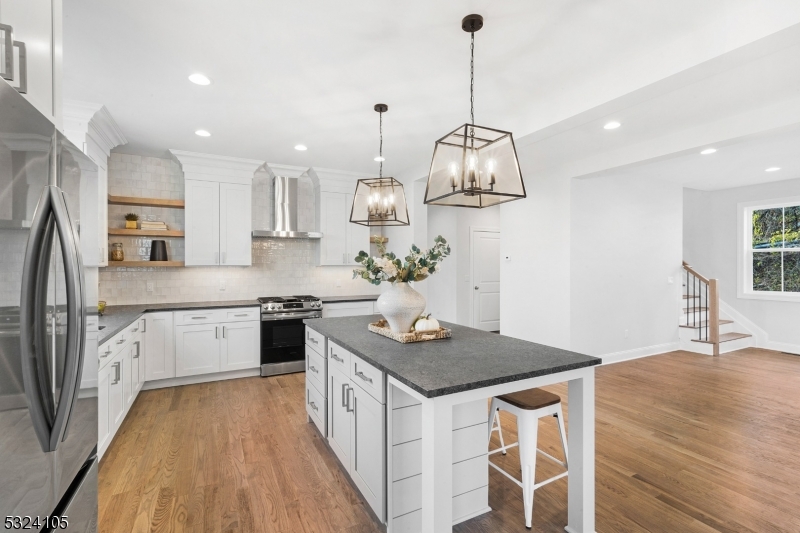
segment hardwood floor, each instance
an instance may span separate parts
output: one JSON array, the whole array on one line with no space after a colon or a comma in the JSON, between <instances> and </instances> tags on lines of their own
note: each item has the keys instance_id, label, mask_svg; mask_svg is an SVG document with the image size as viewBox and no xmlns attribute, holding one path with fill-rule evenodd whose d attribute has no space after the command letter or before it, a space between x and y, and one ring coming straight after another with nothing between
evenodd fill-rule
<instances>
[{"instance_id":1,"label":"hardwood floor","mask_svg":"<svg viewBox=\"0 0 800 533\"><path fill-rule=\"evenodd\" d=\"M715 358L686 352L676 352L598 368L596 392L597 490L597 532L724 532L751 533L800 532L800 357L750 348ZM332 453L305 417L303 373L272 378L251 378L142 392L101 463L99 499L100 531L118 533L155 531L250 532L369 532L382 530L341 470ZM490 504L494 511L453 528L460 533L525 531L520 488L490 468ZM533 531L562 533L567 522L565 479L536 490ZM540 421L540 448L561 458L555 420ZM493 455L491 460L519 473L518 453L512 448L507 456ZM506 442L516 440L514 419L505 413L502 420ZM539 455L537 481L559 471ZM566 385L547 389L562 395L568 415Z\"/></svg>"}]
</instances>

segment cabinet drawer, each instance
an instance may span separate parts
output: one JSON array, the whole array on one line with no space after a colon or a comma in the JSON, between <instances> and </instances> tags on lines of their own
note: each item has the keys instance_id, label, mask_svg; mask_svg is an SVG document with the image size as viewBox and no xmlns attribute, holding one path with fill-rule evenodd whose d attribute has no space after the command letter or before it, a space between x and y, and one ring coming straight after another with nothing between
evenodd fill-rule
<instances>
[{"instance_id":1,"label":"cabinet drawer","mask_svg":"<svg viewBox=\"0 0 800 533\"><path fill-rule=\"evenodd\" d=\"M385 404L385 396L384 375L381 371L351 353L350 369L351 369L350 375L352 382L359 386L379 402Z\"/></svg>"},{"instance_id":2,"label":"cabinet drawer","mask_svg":"<svg viewBox=\"0 0 800 533\"><path fill-rule=\"evenodd\" d=\"M453 464L453 494L456 496L466 493L481 487L488 485L488 456L484 455Z\"/></svg>"},{"instance_id":3,"label":"cabinet drawer","mask_svg":"<svg viewBox=\"0 0 800 533\"><path fill-rule=\"evenodd\" d=\"M454 523L459 522L476 515L476 513L488 511L488 484L472 491L461 494L453 498L453 510L452 514Z\"/></svg>"},{"instance_id":4,"label":"cabinet drawer","mask_svg":"<svg viewBox=\"0 0 800 533\"><path fill-rule=\"evenodd\" d=\"M392 444L394 445L419 439L421 438L421 405L415 405L391 411L392 421Z\"/></svg>"},{"instance_id":5,"label":"cabinet drawer","mask_svg":"<svg viewBox=\"0 0 800 533\"><path fill-rule=\"evenodd\" d=\"M421 474L401 481L395 482L392 488L392 532L401 532L418 533L421 529L421 510L422 506L421 495ZM453 523L459 522L462 518L473 515L482 510L488 510L488 483L482 486L452 497ZM457 479L456 466L454 465L454 476L453 483L455 491ZM486 477L488 481L488 466L485 466Z\"/></svg>"},{"instance_id":6,"label":"cabinet drawer","mask_svg":"<svg viewBox=\"0 0 800 533\"><path fill-rule=\"evenodd\" d=\"M306 357L306 378L311 380L323 397L327 398L326 384L327 382L327 375L326 360L313 349L308 346L305 347Z\"/></svg>"},{"instance_id":7,"label":"cabinet drawer","mask_svg":"<svg viewBox=\"0 0 800 533\"><path fill-rule=\"evenodd\" d=\"M98 369L101 370L106 367L111 360L114 359L114 350L113 337L111 340L107 341L101 345L98 349Z\"/></svg>"},{"instance_id":8,"label":"cabinet drawer","mask_svg":"<svg viewBox=\"0 0 800 533\"><path fill-rule=\"evenodd\" d=\"M487 455L488 451L488 421L484 423L453 431L453 462L455 463L483 455Z\"/></svg>"},{"instance_id":9,"label":"cabinet drawer","mask_svg":"<svg viewBox=\"0 0 800 533\"><path fill-rule=\"evenodd\" d=\"M326 401L320 393L311 383L307 382L306 385L306 410L309 416L313 421L322 435L326 435L325 421L326 419Z\"/></svg>"},{"instance_id":10,"label":"cabinet drawer","mask_svg":"<svg viewBox=\"0 0 800 533\"><path fill-rule=\"evenodd\" d=\"M221 315L220 322L232 322L260 320L260 307L254 308L240 308L224 309L216 311Z\"/></svg>"},{"instance_id":11,"label":"cabinet drawer","mask_svg":"<svg viewBox=\"0 0 800 533\"><path fill-rule=\"evenodd\" d=\"M177 311L174 315L175 325L194 325L201 324L218 323L222 321L223 314L223 310L193 310L189 311Z\"/></svg>"},{"instance_id":12,"label":"cabinet drawer","mask_svg":"<svg viewBox=\"0 0 800 533\"><path fill-rule=\"evenodd\" d=\"M328 340L327 343L327 358L329 362L330 368L338 368L345 376L350 376L350 364L351 356L350 352L342 348L332 341Z\"/></svg>"},{"instance_id":13,"label":"cabinet drawer","mask_svg":"<svg viewBox=\"0 0 800 533\"><path fill-rule=\"evenodd\" d=\"M392 483L392 503L391 514L395 516L400 516L422 508L421 495L422 484L421 482L421 474Z\"/></svg>"},{"instance_id":14,"label":"cabinet drawer","mask_svg":"<svg viewBox=\"0 0 800 533\"><path fill-rule=\"evenodd\" d=\"M321 354L326 355L325 341L325 337L321 334L314 330L306 326L305 329L306 336L305 341L307 345L313 347L317 352Z\"/></svg>"}]
</instances>

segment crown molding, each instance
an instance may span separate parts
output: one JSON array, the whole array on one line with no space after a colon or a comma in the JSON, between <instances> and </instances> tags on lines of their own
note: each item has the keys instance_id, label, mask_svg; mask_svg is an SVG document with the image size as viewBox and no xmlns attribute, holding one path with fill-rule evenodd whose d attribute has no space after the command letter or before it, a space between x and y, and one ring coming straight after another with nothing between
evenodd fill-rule
<instances>
[{"instance_id":1,"label":"crown molding","mask_svg":"<svg viewBox=\"0 0 800 533\"><path fill-rule=\"evenodd\" d=\"M191 152L172 149L168 150L181 166L184 173L184 179L194 179L216 181L222 181L229 179L239 182L252 180L256 171L264 165L265 161Z\"/></svg>"},{"instance_id":2,"label":"crown molding","mask_svg":"<svg viewBox=\"0 0 800 533\"><path fill-rule=\"evenodd\" d=\"M63 102L62 111L64 130L71 130L90 137L108 156L114 147L124 145L128 142L122 131L108 110L104 105L95 103L69 100Z\"/></svg>"}]
</instances>

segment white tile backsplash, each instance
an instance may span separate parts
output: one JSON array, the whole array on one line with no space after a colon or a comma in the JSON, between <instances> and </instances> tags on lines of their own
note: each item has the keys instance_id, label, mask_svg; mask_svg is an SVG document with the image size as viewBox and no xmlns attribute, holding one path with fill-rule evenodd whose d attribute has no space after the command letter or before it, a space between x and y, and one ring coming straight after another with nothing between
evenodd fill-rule
<instances>
[{"instance_id":1,"label":"white tile backsplash","mask_svg":"<svg viewBox=\"0 0 800 533\"><path fill-rule=\"evenodd\" d=\"M326 295L375 294L376 288L362 280L352 280L352 267L315 267L315 255L319 240L254 239L252 244L253 264L249 267L193 267L177 268L155 267L128 268L112 266L100 269L100 297L110 305L251 299L260 296L302 294ZM109 162L109 194L116 195L184 199L184 180L180 166L174 160L112 153ZM136 212L140 217L165 221L170 229L184 230L184 210L120 206L109 206L109 226L124 227L124 213ZM253 181L253 229L271 229L272 184L266 171L257 171ZM315 227L313 186L309 178L300 178L298 194L298 225L300 231L312 231ZM126 259L149 259L150 238L111 237L110 242L123 242ZM168 254L171 260L184 260L183 239L167 239ZM153 282L153 292L147 292L147 282ZM224 279L225 291L219 290Z\"/></svg>"}]
</instances>

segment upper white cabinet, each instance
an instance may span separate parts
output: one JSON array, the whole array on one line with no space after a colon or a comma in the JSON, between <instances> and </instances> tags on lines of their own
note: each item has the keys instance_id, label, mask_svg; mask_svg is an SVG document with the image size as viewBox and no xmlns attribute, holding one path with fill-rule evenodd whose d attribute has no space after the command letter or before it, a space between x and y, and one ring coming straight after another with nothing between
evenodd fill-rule
<instances>
[{"instance_id":1,"label":"upper white cabinet","mask_svg":"<svg viewBox=\"0 0 800 533\"><path fill-rule=\"evenodd\" d=\"M319 266L358 265L354 259L361 250L369 252L370 244L370 232L368 227L351 223L350 218L353 196L358 178L364 178L369 176L363 175L347 174L329 170L315 169L315 173L318 177L320 190L319 197L319 229L323 235L320 241L318 262Z\"/></svg>"},{"instance_id":2,"label":"upper white cabinet","mask_svg":"<svg viewBox=\"0 0 800 533\"><path fill-rule=\"evenodd\" d=\"M64 102L63 115L64 133L73 144L82 149L98 167L96 179L92 176L85 180L81 180L80 245L85 266L108 266L108 159L111 151L114 147L126 144L127 140L109 112L103 105L69 100Z\"/></svg>"},{"instance_id":3,"label":"upper white cabinet","mask_svg":"<svg viewBox=\"0 0 800 533\"><path fill-rule=\"evenodd\" d=\"M252 221L252 181L254 173L264 162L260 161L171 150L183 168L185 183L185 266L223 265L248 266L252 264L251 243Z\"/></svg>"},{"instance_id":4,"label":"upper white cabinet","mask_svg":"<svg viewBox=\"0 0 800 533\"><path fill-rule=\"evenodd\" d=\"M12 48L13 61L12 72L6 72L6 47L5 30L0 31L0 50L2 59L0 67L4 78L13 86L18 88L30 102L54 123L57 127L61 128L62 17L62 0L0 0L0 24L13 28L13 39L16 43Z\"/></svg>"}]
</instances>

